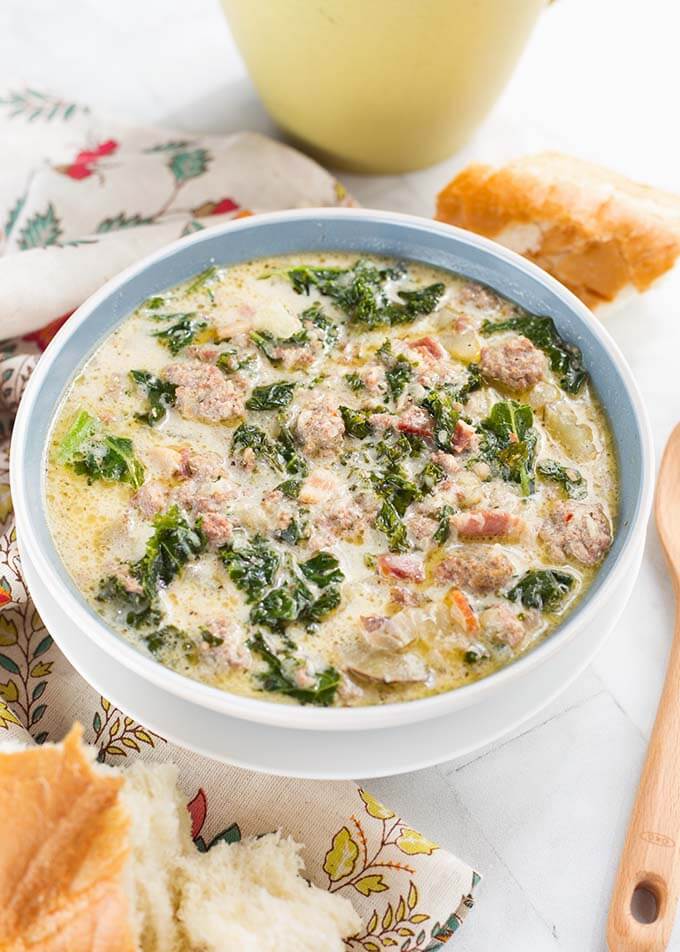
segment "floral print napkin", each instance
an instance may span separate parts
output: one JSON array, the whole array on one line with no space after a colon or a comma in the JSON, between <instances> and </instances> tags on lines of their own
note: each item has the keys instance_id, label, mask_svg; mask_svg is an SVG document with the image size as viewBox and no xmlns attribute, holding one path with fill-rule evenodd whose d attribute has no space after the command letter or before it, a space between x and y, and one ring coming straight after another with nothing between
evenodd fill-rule
<instances>
[{"instance_id":1,"label":"floral print napkin","mask_svg":"<svg viewBox=\"0 0 680 952\"><path fill-rule=\"evenodd\" d=\"M27 88L0 93L0 138L5 148L0 198L0 333L8 339L0 345L0 735L40 743L62 739L75 719L84 724L86 740L97 748L99 760L116 765L136 756L177 763L198 849L207 850L215 842L280 828L303 844L307 874L316 884L350 898L363 918L362 932L347 941L348 952L433 952L456 933L471 905L479 876L353 783L307 781L265 776L214 762L171 745L96 693L66 661L36 612L25 584L16 543L8 478L10 429L22 392L41 351L71 310L102 282L132 261L175 238L227 218L278 208L351 203L342 186L310 159L283 145L248 132L226 137L193 137L156 129L134 129L93 118L85 108Z\"/></svg>"}]
</instances>

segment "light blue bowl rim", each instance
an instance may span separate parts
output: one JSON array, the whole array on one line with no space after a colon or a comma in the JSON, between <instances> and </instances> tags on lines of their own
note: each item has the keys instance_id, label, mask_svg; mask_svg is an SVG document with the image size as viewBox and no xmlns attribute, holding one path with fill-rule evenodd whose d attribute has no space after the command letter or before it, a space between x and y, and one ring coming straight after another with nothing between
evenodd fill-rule
<instances>
[{"instance_id":1,"label":"light blue bowl rim","mask_svg":"<svg viewBox=\"0 0 680 952\"><path fill-rule=\"evenodd\" d=\"M335 729L377 727L446 714L453 709L474 703L512 677L527 673L587 623L595 604L601 601L615 576L624 571L645 532L651 506L653 477L653 451L648 421L635 381L616 344L588 309L564 287L528 261L490 241L448 225L401 214L353 209L307 209L259 215L196 233L169 246L123 272L85 302L58 333L39 362L22 401L16 422L11 454L11 478L19 539L55 594L73 612L74 622L120 661L169 691L235 716L283 726ZM365 708L323 709L286 705L228 694L169 671L108 628L76 589L54 545L46 517L44 501L44 458L56 409L75 374L104 337L143 300L185 280L213 264L228 265L260 257L316 251L344 251L377 254L421 262L479 281L531 312L551 316L564 337L580 346L596 391L610 421L619 458L620 508L615 541L586 596L558 629L528 653L489 677L435 697Z\"/></svg>"}]
</instances>

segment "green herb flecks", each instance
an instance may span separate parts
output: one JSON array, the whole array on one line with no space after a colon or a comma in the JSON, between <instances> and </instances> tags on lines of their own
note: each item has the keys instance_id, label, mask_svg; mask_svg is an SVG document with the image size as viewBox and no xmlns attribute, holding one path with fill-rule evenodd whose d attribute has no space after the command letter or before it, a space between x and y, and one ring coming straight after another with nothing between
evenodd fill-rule
<instances>
[{"instance_id":1,"label":"green herb flecks","mask_svg":"<svg viewBox=\"0 0 680 952\"><path fill-rule=\"evenodd\" d=\"M552 318L545 316L526 315L513 317L499 322L484 321L481 328L482 333L488 335L505 331L515 331L529 339L548 356L551 368L558 375L561 387L568 393L575 394L580 391L588 377L583 362L581 350L575 345L564 340L558 332Z\"/></svg>"},{"instance_id":2,"label":"green herb flecks","mask_svg":"<svg viewBox=\"0 0 680 952\"><path fill-rule=\"evenodd\" d=\"M99 480L127 483L135 489L139 488L144 480L144 467L135 457L133 443L129 438L109 435L104 432L100 421L82 409L61 442L58 453L58 458L60 462L71 467L77 474L86 476L89 483Z\"/></svg>"},{"instance_id":3,"label":"green herb flecks","mask_svg":"<svg viewBox=\"0 0 680 952\"><path fill-rule=\"evenodd\" d=\"M256 411L266 411L284 408L290 404L293 398L293 392L296 385L295 382L279 381L266 386L255 387L245 404L248 409Z\"/></svg>"},{"instance_id":4,"label":"green herb flecks","mask_svg":"<svg viewBox=\"0 0 680 952\"><path fill-rule=\"evenodd\" d=\"M519 483L524 497L534 491L534 468L537 434L533 426L533 413L528 405L520 404L513 400L498 402L493 406L489 415L481 424L482 440L480 450L481 456L490 466L495 473L507 481Z\"/></svg>"},{"instance_id":5,"label":"green herb flecks","mask_svg":"<svg viewBox=\"0 0 680 952\"><path fill-rule=\"evenodd\" d=\"M550 612L557 611L571 591L576 581L575 577L568 573L556 570L548 569L529 571L525 573L516 585L508 591L507 596L511 601L519 601L526 608L532 608Z\"/></svg>"},{"instance_id":6,"label":"green herb flecks","mask_svg":"<svg viewBox=\"0 0 680 952\"><path fill-rule=\"evenodd\" d=\"M258 632L248 642L248 647L266 663L266 671L257 674L262 690L291 697L303 704L313 704L324 706L332 705L340 680L340 675L332 666L316 674L313 686L304 688L298 686L294 678L295 668L301 663L289 658L282 659L268 646L262 634Z\"/></svg>"},{"instance_id":7,"label":"green herb flecks","mask_svg":"<svg viewBox=\"0 0 680 952\"><path fill-rule=\"evenodd\" d=\"M155 426L164 421L170 408L175 405L176 397L176 385L163 380L147 371L139 370L130 370L130 377L140 387L147 397L150 409L145 413L137 414L136 418L150 426Z\"/></svg>"},{"instance_id":8,"label":"green herb flecks","mask_svg":"<svg viewBox=\"0 0 680 952\"><path fill-rule=\"evenodd\" d=\"M556 482L561 485L567 497L574 499L583 499L587 494L587 481L579 471L572 467L565 467L553 460L545 460L538 463L536 470L543 478Z\"/></svg>"}]
</instances>

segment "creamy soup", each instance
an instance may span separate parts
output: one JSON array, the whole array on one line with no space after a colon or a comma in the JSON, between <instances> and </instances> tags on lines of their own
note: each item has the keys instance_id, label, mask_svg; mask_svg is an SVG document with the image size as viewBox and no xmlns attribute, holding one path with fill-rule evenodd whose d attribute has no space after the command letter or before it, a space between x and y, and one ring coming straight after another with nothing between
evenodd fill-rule
<instances>
[{"instance_id":1,"label":"creamy soup","mask_svg":"<svg viewBox=\"0 0 680 952\"><path fill-rule=\"evenodd\" d=\"M417 264L339 254L308 254L210 270L140 306L101 344L74 381L59 409L48 454L46 489L51 532L76 585L108 624L143 651L184 675L231 692L280 701L345 706L408 700L447 691L486 676L531 648L566 618L587 589L612 542L617 506L617 472L611 437L577 347L561 338L550 318L528 314L480 284Z\"/></svg>"}]
</instances>

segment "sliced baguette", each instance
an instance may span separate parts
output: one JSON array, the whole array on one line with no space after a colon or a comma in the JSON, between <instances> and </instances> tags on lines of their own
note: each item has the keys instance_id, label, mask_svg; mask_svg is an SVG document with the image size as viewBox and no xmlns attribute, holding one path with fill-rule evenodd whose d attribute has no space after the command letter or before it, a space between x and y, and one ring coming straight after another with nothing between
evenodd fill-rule
<instances>
[{"instance_id":1,"label":"sliced baguette","mask_svg":"<svg viewBox=\"0 0 680 952\"><path fill-rule=\"evenodd\" d=\"M312 886L300 875L303 868L299 844L276 833L234 844L219 842L208 853L199 853L192 842L188 812L176 785L177 773L173 766L137 762L125 772L96 763L93 751L82 744L80 726L75 726L62 744L20 749L0 748L0 798L6 818L0 861L0 952L230 952L343 952L343 938L358 932L361 921L348 900Z\"/></svg>"},{"instance_id":2,"label":"sliced baguette","mask_svg":"<svg viewBox=\"0 0 680 952\"><path fill-rule=\"evenodd\" d=\"M562 282L591 308L610 302L631 288L641 293L673 266L680 252L680 197L632 181L606 168L558 153L550 152L518 159L500 168L475 163L458 174L437 196L436 218L491 238L529 258Z\"/></svg>"}]
</instances>

